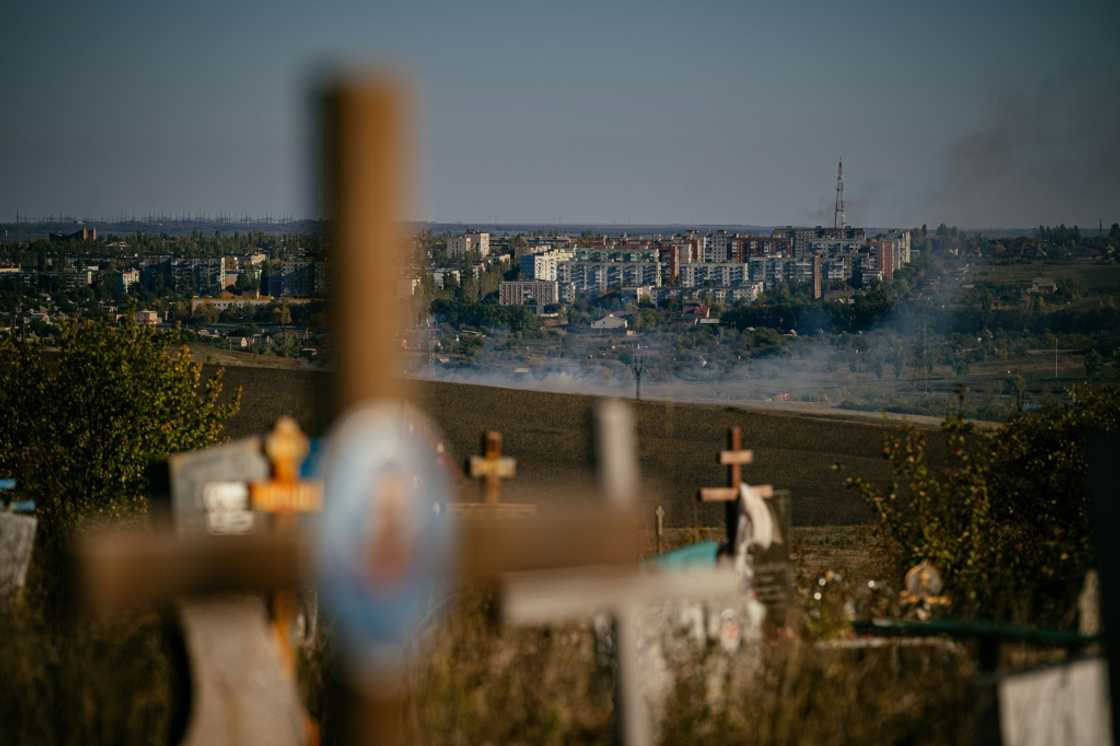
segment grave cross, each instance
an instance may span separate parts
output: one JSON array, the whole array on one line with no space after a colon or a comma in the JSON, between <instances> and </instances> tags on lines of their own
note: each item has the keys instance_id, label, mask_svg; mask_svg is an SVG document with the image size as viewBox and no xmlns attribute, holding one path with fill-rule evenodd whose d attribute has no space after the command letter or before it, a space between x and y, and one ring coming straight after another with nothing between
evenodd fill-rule
<instances>
[{"instance_id":1,"label":"grave cross","mask_svg":"<svg viewBox=\"0 0 1120 746\"><path fill-rule=\"evenodd\" d=\"M314 513L322 510L322 485L318 482L299 480L299 467L308 453L308 441L293 418L285 416L279 419L265 442L265 451L271 464L273 479L251 482L249 489L253 511L273 514L273 529L279 533L290 533L295 529L297 516L302 513ZM296 614L297 605L294 593L291 589L280 589L272 595L273 626L281 654L289 670L294 674L296 662L291 640L291 623Z\"/></svg>"},{"instance_id":2,"label":"grave cross","mask_svg":"<svg viewBox=\"0 0 1120 746\"><path fill-rule=\"evenodd\" d=\"M482 480L484 501L493 504L499 502L500 490L500 480L504 478L511 478L515 475L516 467L516 460L507 456L502 456L502 434L497 431L487 431L483 438L483 457L471 456L469 463L470 476Z\"/></svg>"},{"instance_id":3,"label":"grave cross","mask_svg":"<svg viewBox=\"0 0 1120 746\"><path fill-rule=\"evenodd\" d=\"M516 574L507 578L503 592L503 615L508 624L537 625L574 620L605 611L612 613L617 666L615 685L615 724L621 742L629 746L645 746L653 741L652 719L640 690L639 645L642 611L651 603L670 600L707 599L729 596L741 591L740 576L728 569L702 570L662 573L633 569L554 571ZM601 486L609 501L618 505L632 504L636 499L639 486L632 414L620 401L606 401L596 410L597 446Z\"/></svg>"},{"instance_id":4,"label":"grave cross","mask_svg":"<svg viewBox=\"0 0 1120 746\"><path fill-rule=\"evenodd\" d=\"M734 548L737 530L742 488L742 466L753 463L753 451L742 449L742 427L735 425L728 430L728 448L719 453L717 462L728 467L728 487L711 487L701 488L698 492L698 499L702 502L721 502L725 504L725 521L728 547ZM773 489L771 485L759 485L749 487L757 497L768 498L773 497Z\"/></svg>"},{"instance_id":5,"label":"grave cross","mask_svg":"<svg viewBox=\"0 0 1120 746\"><path fill-rule=\"evenodd\" d=\"M482 456L470 456L467 466L469 475L481 481L483 501L479 502L456 501L448 504L448 508L454 513L487 515L497 513L509 515L520 515L531 514L536 511L536 505L529 503L500 503L500 493L501 479L512 478L516 472L516 459L502 455L502 434L497 431L488 431L483 434Z\"/></svg>"}]
</instances>

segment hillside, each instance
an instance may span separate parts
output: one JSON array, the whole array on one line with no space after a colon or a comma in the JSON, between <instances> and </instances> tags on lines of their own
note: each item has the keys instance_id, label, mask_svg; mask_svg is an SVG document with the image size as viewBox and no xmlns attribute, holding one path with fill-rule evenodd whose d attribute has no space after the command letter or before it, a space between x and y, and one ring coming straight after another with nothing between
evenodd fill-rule
<instances>
[{"instance_id":1,"label":"hillside","mask_svg":"<svg viewBox=\"0 0 1120 746\"><path fill-rule=\"evenodd\" d=\"M693 497L698 486L723 484L724 472L715 459L729 425L742 425L746 446L755 451L755 464L745 471L753 483L770 483L793 494L795 525L814 526L859 523L871 517L860 500L843 489L841 476L832 471L832 463L882 482L890 475L880 455L883 434L901 423L880 418L759 408L644 401L636 404L641 465L644 478L651 482L647 501L665 506L667 526L722 525L721 509L696 505ZM518 478L504 490L505 499L538 498L542 491L556 495L568 494L591 480L590 411L596 397L438 382L416 382L416 399L444 432L451 454L458 460L477 451L481 431L494 428L503 431L506 452L518 459ZM293 414L309 432L323 432L317 400L328 391L329 375L320 371L226 366L227 388L241 387L243 394L242 408L229 424L230 435L238 436L265 431L280 414Z\"/></svg>"}]
</instances>

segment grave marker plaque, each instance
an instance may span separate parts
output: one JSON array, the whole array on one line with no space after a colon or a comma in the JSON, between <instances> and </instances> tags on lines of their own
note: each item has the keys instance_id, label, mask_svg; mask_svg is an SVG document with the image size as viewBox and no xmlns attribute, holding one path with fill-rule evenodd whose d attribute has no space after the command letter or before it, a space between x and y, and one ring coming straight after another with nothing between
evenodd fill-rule
<instances>
[{"instance_id":1,"label":"grave marker plaque","mask_svg":"<svg viewBox=\"0 0 1120 746\"><path fill-rule=\"evenodd\" d=\"M251 511L248 486L250 482L267 479L270 472L269 462L262 451L260 438L252 437L192 452L175 454L169 457L173 517L177 533L185 534L209 533L216 534L250 533L264 530Z\"/></svg>"},{"instance_id":2,"label":"grave marker plaque","mask_svg":"<svg viewBox=\"0 0 1120 746\"><path fill-rule=\"evenodd\" d=\"M18 593L24 585L34 543L37 520L33 517L2 511L0 515L0 599Z\"/></svg>"},{"instance_id":3,"label":"grave marker plaque","mask_svg":"<svg viewBox=\"0 0 1120 746\"><path fill-rule=\"evenodd\" d=\"M267 618L265 604L261 596L237 595L222 598L182 601L178 606L191 663L193 714L182 743L203 746L254 742L295 746L305 742L304 720L294 680L286 670ZM249 484L269 478L270 467L257 437L205 449L172 455L169 459L173 509L176 531L185 535L261 534L265 529L262 521L256 520L249 503ZM235 536L227 536L226 541L237 541Z\"/></svg>"},{"instance_id":4,"label":"grave marker plaque","mask_svg":"<svg viewBox=\"0 0 1120 746\"><path fill-rule=\"evenodd\" d=\"M773 496L765 501L770 510L775 530L774 540L766 550L755 548L751 550L754 556L754 587L757 598L766 607L767 613L766 617L767 623L777 627L785 626L793 585L793 570L790 555L791 520L790 493L785 490L775 490Z\"/></svg>"},{"instance_id":5,"label":"grave marker plaque","mask_svg":"<svg viewBox=\"0 0 1120 746\"><path fill-rule=\"evenodd\" d=\"M1087 746L1113 743L1109 709L1107 665L1101 658L1089 658L1033 671L1008 675L1000 681L998 691L1002 742L1006 746L1043 746L1062 743L1067 746Z\"/></svg>"}]
</instances>

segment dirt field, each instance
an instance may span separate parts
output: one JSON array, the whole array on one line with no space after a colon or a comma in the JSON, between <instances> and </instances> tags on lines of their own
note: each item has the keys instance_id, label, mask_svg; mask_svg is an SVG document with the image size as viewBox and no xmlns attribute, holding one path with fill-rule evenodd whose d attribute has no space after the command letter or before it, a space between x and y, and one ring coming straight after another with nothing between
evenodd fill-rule
<instances>
[{"instance_id":1,"label":"dirt field","mask_svg":"<svg viewBox=\"0 0 1120 746\"><path fill-rule=\"evenodd\" d=\"M1114 264L1062 263L1032 263L1019 264L978 264L970 276L971 280L977 282L997 282L1002 284L1019 283L1029 284L1036 278L1040 277L1063 281L1075 280L1080 283L1083 290L1093 294L1115 294L1120 286L1120 267Z\"/></svg>"},{"instance_id":2,"label":"dirt field","mask_svg":"<svg viewBox=\"0 0 1120 746\"><path fill-rule=\"evenodd\" d=\"M843 488L841 476L831 469L833 464L883 482L890 475L879 453L884 433L901 425L896 421L852 413L812 414L800 411L645 401L636 404L641 467L648 486L645 499L651 512L657 503L665 507L667 527L722 526L722 508L698 505L694 498L697 487L723 484L725 470L716 463L728 426L742 425L746 447L754 449L754 465L745 469L748 480L790 490L794 498L793 521L801 527L864 523L870 516L862 502ZM477 451L480 434L488 428L503 431L506 452L518 459L518 477L505 488L504 499L536 501L567 498L592 484L591 410L596 397L422 381L416 384L416 399L442 430L455 461ZM329 383L327 374L317 371L229 366L224 370L228 387L243 389L242 408L230 423L230 435L239 436L266 431L281 414L293 414L310 433L323 432L322 405Z\"/></svg>"}]
</instances>

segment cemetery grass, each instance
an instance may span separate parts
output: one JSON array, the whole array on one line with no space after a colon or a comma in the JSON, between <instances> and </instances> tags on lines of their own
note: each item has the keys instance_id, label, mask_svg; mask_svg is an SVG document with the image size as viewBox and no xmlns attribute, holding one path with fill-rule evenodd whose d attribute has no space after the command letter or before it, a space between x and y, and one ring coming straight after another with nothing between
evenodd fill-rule
<instances>
[{"instance_id":1,"label":"cemetery grass","mask_svg":"<svg viewBox=\"0 0 1120 746\"><path fill-rule=\"evenodd\" d=\"M969 681L974 672L966 656L944 647L849 650L820 647L811 640L770 641L730 657L707 649L673 672L677 680L658 712L663 744L944 744L972 742L979 713ZM566 625L547 630L498 631L487 621L495 612L490 598L472 595L453 614L438 637L430 664L419 673L411 712L417 742L460 744L520 744L611 743L611 670L589 625Z\"/></svg>"},{"instance_id":2,"label":"cemetery grass","mask_svg":"<svg viewBox=\"0 0 1120 746\"><path fill-rule=\"evenodd\" d=\"M977 714L969 683L973 672L967 657L942 648L851 651L819 647L817 643L836 634L808 627L810 587L822 567L844 571L858 583L877 572L867 561L870 527L794 528L793 545L798 577L792 624L802 633L797 639L776 638L731 659L708 648L674 671L675 681L662 706L662 743L822 744L969 743ZM461 594L444 619L427 630L430 652L416 676L408 712L412 742L436 744L611 744L611 670L590 623L531 629L502 628L494 595L476 590ZM106 626L77 615L50 623L26 600L0 612L0 710L7 744L159 744L175 742L186 722L182 696L186 679L175 634L165 619L147 613ZM301 685L308 708L322 723L325 744L338 743L339 723L331 717L331 689L324 684L324 662L330 658L331 637L328 631L320 647L302 652ZM672 544L712 537L713 531L674 528L666 536Z\"/></svg>"}]
</instances>

